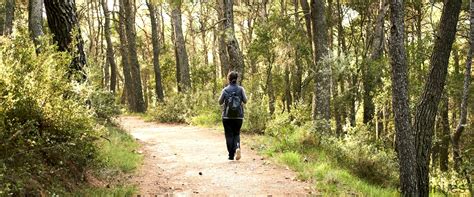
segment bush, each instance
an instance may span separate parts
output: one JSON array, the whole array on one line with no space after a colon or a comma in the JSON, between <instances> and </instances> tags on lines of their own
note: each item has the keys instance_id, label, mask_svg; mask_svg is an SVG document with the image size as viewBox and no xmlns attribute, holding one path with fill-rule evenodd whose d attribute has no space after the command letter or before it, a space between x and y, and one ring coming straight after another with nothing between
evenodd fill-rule
<instances>
[{"instance_id":1,"label":"bush","mask_svg":"<svg viewBox=\"0 0 474 197\"><path fill-rule=\"evenodd\" d=\"M265 99L261 99L256 96L250 95L249 97L248 102L249 103L244 106L245 110L245 119L243 122L242 131L244 132L255 133L260 133L260 134L264 133L265 129L267 125L267 121L270 119L270 115L267 109Z\"/></svg>"},{"instance_id":2,"label":"bush","mask_svg":"<svg viewBox=\"0 0 474 197\"><path fill-rule=\"evenodd\" d=\"M92 111L87 109L85 103L87 96L82 94L84 89L90 89L86 86L71 82L65 77L71 58L67 53L57 52L54 46L43 45L41 54L36 55L35 48L26 33L22 33L12 40L4 39L0 40L0 102L0 163L0 195L26 195L30 192L37 194L41 191L49 191L55 187L70 189L72 185L83 181L85 170L95 160L97 152L94 142L100 135L100 131L96 129Z\"/></svg>"},{"instance_id":3,"label":"bush","mask_svg":"<svg viewBox=\"0 0 474 197\"><path fill-rule=\"evenodd\" d=\"M89 98L91 103L91 107L96 117L100 119L104 119L110 122L112 118L113 118L120 114L120 110L119 106L115 104L115 98L113 93L109 91L97 90L98 91L91 92Z\"/></svg>"}]
</instances>

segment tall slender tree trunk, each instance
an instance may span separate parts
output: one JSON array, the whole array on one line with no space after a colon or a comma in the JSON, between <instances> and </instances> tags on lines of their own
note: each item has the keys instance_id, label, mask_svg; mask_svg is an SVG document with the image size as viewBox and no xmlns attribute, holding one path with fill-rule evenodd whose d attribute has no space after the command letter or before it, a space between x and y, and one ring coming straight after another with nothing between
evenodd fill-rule
<instances>
[{"instance_id":1,"label":"tall slender tree trunk","mask_svg":"<svg viewBox=\"0 0 474 197\"><path fill-rule=\"evenodd\" d=\"M124 95L125 95L129 110L133 111L133 107L135 102L134 95L134 89L132 79L130 63L129 58L128 46L128 42L125 29L125 25L126 21L125 20L125 16L123 0L119 0L119 21L118 30L120 38L120 47L122 64L124 79Z\"/></svg>"},{"instance_id":2,"label":"tall slender tree trunk","mask_svg":"<svg viewBox=\"0 0 474 197\"><path fill-rule=\"evenodd\" d=\"M306 32L308 36L311 46L312 44L312 39L313 39L311 27L311 23L312 19L311 18L311 14L310 7L307 0L300 0L301 6L303 10L304 17L306 29Z\"/></svg>"},{"instance_id":3,"label":"tall slender tree trunk","mask_svg":"<svg viewBox=\"0 0 474 197\"><path fill-rule=\"evenodd\" d=\"M113 44L111 38L110 13L108 9L108 0L101 0L102 7L104 14L105 21L104 22L104 34L106 39L107 47L106 51L107 57L107 63L108 63L110 67L110 91L115 92L116 90L117 70L117 68L114 56ZM109 79L105 79L105 80L109 80ZM107 65L106 68L108 68Z\"/></svg>"},{"instance_id":4,"label":"tall slender tree trunk","mask_svg":"<svg viewBox=\"0 0 474 197\"><path fill-rule=\"evenodd\" d=\"M430 69L427 80L424 87L420 102L415 113L414 124L414 129L416 133L417 159L417 169L419 196L429 196L429 163L434 124L434 122L440 99L443 92L446 78L449 59L452 47L457 29L456 30L461 7L461 0L447 0L444 5L440 21L438 33L434 45L433 51L430 62Z\"/></svg>"},{"instance_id":5,"label":"tall slender tree trunk","mask_svg":"<svg viewBox=\"0 0 474 197\"><path fill-rule=\"evenodd\" d=\"M377 79L377 77L373 74L376 70L381 68L381 64L380 61L383 56L384 42L384 27L386 8L384 4L384 0L381 0L380 3L379 13L375 22L375 30L373 35L372 44L372 51L370 55L369 61L365 62L363 74L364 93L363 96L363 112L364 110L363 119L363 124L370 124L374 117L375 111L375 106L373 101L375 92L377 88L377 84L381 83Z\"/></svg>"},{"instance_id":6,"label":"tall slender tree trunk","mask_svg":"<svg viewBox=\"0 0 474 197\"><path fill-rule=\"evenodd\" d=\"M84 43L81 36L81 33L76 13L76 8L74 0L45 0L44 3L45 5L48 22L49 27L54 36L53 37L54 41L57 42L58 48L61 51L67 51L71 53L74 51L74 57L69 67L70 68L69 77L71 77L78 81L83 81L87 78L83 68L86 64L86 57L84 51ZM75 40L76 44L75 49L71 49L70 44ZM75 35L75 38L72 36Z\"/></svg>"},{"instance_id":7,"label":"tall slender tree trunk","mask_svg":"<svg viewBox=\"0 0 474 197\"><path fill-rule=\"evenodd\" d=\"M147 5L149 9L150 15L151 24L152 32L153 57L153 63L155 78L155 91L156 97L158 102L162 102L164 100L164 96L162 84L162 79L160 65L159 58L160 52L159 29L159 20L157 20L157 12L153 3L149 1L146 1Z\"/></svg>"},{"instance_id":8,"label":"tall slender tree trunk","mask_svg":"<svg viewBox=\"0 0 474 197\"><path fill-rule=\"evenodd\" d=\"M225 35L225 39L227 50L229 57L230 70L234 70L240 73L240 80L242 81L244 78L244 66L245 68L244 62L243 55L241 51L236 37L235 36L234 22L233 9L233 4L234 0L224 0L224 16L225 20L224 23Z\"/></svg>"},{"instance_id":9,"label":"tall slender tree trunk","mask_svg":"<svg viewBox=\"0 0 474 197\"><path fill-rule=\"evenodd\" d=\"M191 88L190 74L189 69L189 62L183 33L182 28L181 7L181 3L174 3L172 12L171 17L174 28L174 34L175 38L174 39L176 50L178 62L179 71L179 75L180 81L178 85L180 91L185 92Z\"/></svg>"},{"instance_id":10,"label":"tall slender tree trunk","mask_svg":"<svg viewBox=\"0 0 474 197\"><path fill-rule=\"evenodd\" d=\"M474 1L472 0L470 2L470 26L469 39L470 41L468 53L466 59L466 66L464 78L463 88L463 92L461 102L459 121L458 126L457 124L456 130L452 137L453 149L453 157L455 164L455 169L457 172L465 177L468 183L469 189L472 195L474 191L473 190L471 180L471 176L467 173L466 169L461 169L462 158L460 144L461 136L464 131L466 126L467 120L468 106L469 88L471 81L471 73L472 59L472 55L474 51Z\"/></svg>"},{"instance_id":11,"label":"tall slender tree trunk","mask_svg":"<svg viewBox=\"0 0 474 197\"><path fill-rule=\"evenodd\" d=\"M439 146L439 166L441 171L445 172L448 170L449 150L450 133L449 116L449 110L448 106L449 100L447 95L446 92L441 101L439 113L440 117L439 118L441 126L440 138L441 140Z\"/></svg>"},{"instance_id":12,"label":"tall slender tree trunk","mask_svg":"<svg viewBox=\"0 0 474 197\"><path fill-rule=\"evenodd\" d=\"M17 0L6 0L5 9L5 21L2 34L5 35L9 35L12 33L13 27L13 22L15 14L15 1Z\"/></svg>"},{"instance_id":13,"label":"tall slender tree trunk","mask_svg":"<svg viewBox=\"0 0 474 197\"><path fill-rule=\"evenodd\" d=\"M331 69L330 65L325 65L322 60L329 54L328 47L328 29L326 23L325 4L326 0L311 0L311 15L313 32L314 54L315 76L315 88L313 94L313 120L316 124L316 128L320 130L324 133L329 133L331 129L330 126L330 110L331 88Z\"/></svg>"},{"instance_id":14,"label":"tall slender tree trunk","mask_svg":"<svg viewBox=\"0 0 474 197\"><path fill-rule=\"evenodd\" d=\"M301 57L299 52L300 44L295 45L295 57L294 62L295 66L294 66L292 79L293 91L293 100L294 102L298 102L300 100L301 94L302 77L303 73ZM294 8L294 12L295 24L297 28L298 31L304 31L301 25L298 12L299 10L298 0L293 0Z\"/></svg>"},{"instance_id":15,"label":"tall slender tree trunk","mask_svg":"<svg viewBox=\"0 0 474 197\"><path fill-rule=\"evenodd\" d=\"M405 46L404 45L404 9L402 0L390 0L390 19L391 23L390 34L390 43L389 48L392 71L392 101L394 113L396 136L396 144L398 152L398 156L400 175L400 186L402 196L417 196L418 194L416 170L416 153L415 134L411 128L411 118L409 105L408 78L408 65Z\"/></svg>"},{"instance_id":16,"label":"tall slender tree trunk","mask_svg":"<svg viewBox=\"0 0 474 197\"><path fill-rule=\"evenodd\" d=\"M143 95L141 79L140 68L137 52L136 41L135 16L134 0L122 0L124 5L125 21L125 29L127 37L129 54L129 61L131 70L134 98L135 103L132 105L134 106L133 111L136 112L145 112L146 108Z\"/></svg>"},{"instance_id":17,"label":"tall slender tree trunk","mask_svg":"<svg viewBox=\"0 0 474 197\"><path fill-rule=\"evenodd\" d=\"M43 24L42 26L43 16L42 12L43 8L43 0L29 0L28 7L28 25L30 33L30 35L32 39L37 46L40 44L38 39L39 37L44 35L43 30ZM39 53L39 48L37 50Z\"/></svg>"}]
</instances>

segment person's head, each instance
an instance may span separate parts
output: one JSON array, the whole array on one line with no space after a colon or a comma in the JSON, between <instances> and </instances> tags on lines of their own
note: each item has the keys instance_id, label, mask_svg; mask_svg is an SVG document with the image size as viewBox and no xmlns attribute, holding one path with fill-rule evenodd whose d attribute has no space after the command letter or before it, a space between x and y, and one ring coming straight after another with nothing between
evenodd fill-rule
<instances>
[{"instance_id":1,"label":"person's head","mask_svg":"<svg viewBox=\"0 0 474 197\"><path fill-rule=\"evenodd\" d=\"M229 72L227 78L230 84L236 84L238 80L238 76L239 76L238 72L234 71L230 71L232 72Z\"/></svg>"}]
</instances>

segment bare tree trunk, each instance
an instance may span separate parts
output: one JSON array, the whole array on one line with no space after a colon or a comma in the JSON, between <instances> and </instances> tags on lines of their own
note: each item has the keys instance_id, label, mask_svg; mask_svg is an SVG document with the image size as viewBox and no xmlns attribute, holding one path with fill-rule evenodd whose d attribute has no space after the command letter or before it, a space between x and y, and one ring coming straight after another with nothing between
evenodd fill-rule
<instances>
[{"instance_id":1,"label":"bare tree trunk","mask_svg":"<svg viewBox=\"0 0 474 197\"><path fill-rule=\"evenodd\" d=\"M160 65L159 58L160 52L159 29L159 20L157 20L157 12L152 2L148 1L146 2L150 12L150 16L152 32L153 57L153 62L155 78L155 91L156 97L158 102L162 102L164 100L164 96L162 84L162 79Z\"/></svg>"},{"instance_id":2,"label":"bare tree trunk","mask_svg":"<svg viewBox=\"0 0 474 197\"><path fill-rule=\"evenodd\" d=\"M450 134L449 115L448 103L449 103L448 97L445 92L445 94L442 98L440 106L439 115L440 115L439 119L441 126L441 134L439 138L441 139L440 143L439 144L439 158L440 170L444 172L448 171L449 149Z\"/></svg>"},{"instance_id":3,"label":"bare tree trunk","mask_svg":"<svg viewBox=\"0 0 474 197\"><path fill-rule=\"evenodd\" d=\"M300 47L298 43L296 47L295 45L295 59L294 61L295 65L293 71L292 81L293 89L293 101L297 103L300 99L301 95L302 75L303 75L302 63L299 51L298 51ZM294 9L295 15L294 13L296 28L297 26L297 31L304 31L301 25L299 18L298 9L299 11L298 0L293 0L294 5Z\"/></svg>"},{"instance_id":4,"label":"bare tree trunk","mask_svg":"<svg viewBox=\"0 0 474 197\"><path fill-rule=\"evenodd\" d=\"M303 10L305 22L306 30L308 37L310 42L312 42L313 36L312 37L311 22L311 14L310 7L307 1L308 0L300 0L301 6ZM311 45L313 44L311 43L310 43Z\"/></svg>"},{"instance_id":5,"label":"bare tree trunk","mask_svg":"<svg viewBox=\"0 0 474 197\"><path fill-rule=\"evenodd\" d=\"M122 64L124 79L124 94L122 95L125 95L129 110L133 111L133 107L135 102L134 95L134 91L131 72L130 63L129 59L128 46L127 48L128 43L126 35L125 26L126 21L125 20L125 16L123 4L123 0L119 0L119 4L120 8L119 13L119 20L118 31L120 38L120 48L122 60Z\"/></svg>"},{"instance_id":6,"label":"bare tree trunk","mask_svg":"<svg viewBox=\"0 0 474 197\"><path fill-rule=\"evenodd\" d=\"M182 29L181 8L181 4L176 2L173 6L171 17L174 28L175 42L176 49L177 55L179 62L179 73L180 83L178 84L180 91L187 92L185 91L191 89L191 85L189 67L189 61Z\"/></svg>"},{"instance_id":7,"label":"bare tree trunk","mask_svg":"<svg viewBox=\"0 0 474 197\"><path fill-rule=\"evenodd\" d=\"M135 103L132 105L134 106L133 111L141 113L146 111L146 108L143 95L140 70L140 67L138 59L136 43L135 17L134 0L122 0L124 5L125 21L125 28L127 37L129 54L129 60L131 71L133 87L134 99Z\"/></svg>"},{"instance_id":8,"label":"bare tree trunk","mask_svg":"<svg viewBox=\"0 0 474 197\"><path fill-rule=\"evenodd\" d=\"M43 24L42 26L43 17L42 13L43 7L43 0L29 0L28 7L28 25L31 37L37 47L40 44L38 39L39 37L44 35L43 30ZM39 52L39 47L36 51Z\"/></svg>"},{"instance_id":9,"label":"bare tree trunk","mask_svg":"<svg viewBox=\"0 0 474 197\"><path fill-rule=\"evenodd\" d=\"M455 163L455 168L458 173L463 175L466 179L468 183L469 189L472 195L474 191L473 190L470 176L465 169L461 169L462 158L460 144L461 136L464 131L466 126L467 120L468 106L469 88L471 81L472 54L474 50L474 2L471 0L470 3L470 26L469 39L470 41L469 48L466 60L466 68L464 78L463 91L461 103L459 122L454 133L452 138L453 148L453 156Z\"/></svg>"},{"instance_id":10,"label":"bare tree trunk","mask_svg":"<svg viewBox=\"0 0 474 197\"><path fill-rule=\"evenodd\" d=\"M369 61L365 62L365 68L363 74L364 79L363 80L364 88L363 101L363 112L364 110L363 119L363 124L369 124L373 120L375 112L375 107L373 99L377 85L381 82L377 81L377 76L374 76L374 72L382 66L379 62L383 55L384 43L384 27L386 8L384 4L384 0L381 0L380 5L379 12L375 23L375 30L373 35L372 44L372 51L370 56Z\"/></svg>"},{"instance_id":11,"label":"bare tree trunk","mask_svg":"<svg viewBox=\"0 0 474 197\"><path fill-rule=\"evenodd\" d=\"M9 35L12 33L13 27L13 23L15 11L15 0L6 0L5 9L5 21L3 29L3 35Z\"/></svg>"},{"instance_id":12,"label":"bare tree trunk","mask_svg":"<svg viewBox=\"0 0 474 197\"><path fill-rule=\"evenodd\" d=\"M398 156L400 175L400 187L402 196L417 196L418 194L416 170L416 153L415 134L411 128L411 119L409 103L408 86L408 65L405 47L404 44L404 11L403 2L400 0L390 0L390 19L391 23L390 34L390 43L389 47L392 70L392 100L394 113L396 136L396 144L398 152Z\"/></svg>"},{"instance_id":13,"label":"bare tree trunk","mask_svg":"<svg viewBox=\"0 0 474 197\"><path fill-rule=\"evenodd\" d=\"M414 120L414 129L416 134L417 158L417 169L419 196L424 197L429 195L429 160L431 149L432 138L433 134L434 122L440 99L443 92L447 73L448 64L453 42L454 42L461 5L461 0L446 0L443 8L437 36L434 45L433 51L430 62L430 71L419 103L416 110Z\"/></svg>"},{"instance_id":14,"label":"bare tree trunk","mask_svg":"<svg viewBox=\"0 0 474 197\"><path fill-rule=\"evenodd\" d=\"M237 40L235 36L234 22L233 11L233 0L224 0L224 15L225 19L224 23L225 35L225 39L227 50L229 56L230 70L234 70L240 73L240 84L244 78L244 66L245 68L244 62L243 55L241 51Z\"/></svg>"},{"instance_id":15,"label":"bare tree trunk","mask_svg":"<svg viewBox=\"0 0 474 197\"><path fill-rule=\"evenodd\" d=\"M325 0L311 0L311 15L313 32L314 54L315 75L315 88L313 94L313 108L312 117L317 129L321 130L322 133L330 133L330 118L331 80L331 66L323 63L324 58L326 58L329 53L328 48L328 29L326 23L325 4Z\"/></svg>"},{"instance_id":16,"label":"bare tree trunk","mask_svg":"<svg viewBox=\"0 0 474 197\"><path fill-rule=\"evenodd\" d=\"M81 36L81 32L76 14L76 9L74 0L45 0L44 3L45 5L48 22L49 27L54 36L53 37L54 41L58 43L58 49L61 51L67 51L71 53L74 51L75 56L69 67L70 68L69 77L73 77L75 80L82 81L86 80L86 75L82 68L86 65L86 57L84 51L84 43ZM71 49L70 45L73 41L74 39L76 43L76 49ZM77 36L73 39L73 35ZM72 76L77 74L77 76ZM73 34L75 30L75 34Z\"/></svg>"},{"instance_id":17,"label":"bare tree trunk","mask_svg":"<svg viewBox=\"0 0 474 197\"><path fill-rule=\"evenodd\" d=\"M106 50L107 58L107 62L110 66L110 91L114 92L115 94L116 89L117 69L117 68L114 56L113 45L111 38L111 32L110 17L110 13L108 9L108 5L107 0L101 0L102 7L104 14L105 21L104 24L104 34L106 39L107 47L107 52ZM108 68L107 65L106 68ZM107 80L109 79L104 79Z\"/></svg>"}]
</instances>

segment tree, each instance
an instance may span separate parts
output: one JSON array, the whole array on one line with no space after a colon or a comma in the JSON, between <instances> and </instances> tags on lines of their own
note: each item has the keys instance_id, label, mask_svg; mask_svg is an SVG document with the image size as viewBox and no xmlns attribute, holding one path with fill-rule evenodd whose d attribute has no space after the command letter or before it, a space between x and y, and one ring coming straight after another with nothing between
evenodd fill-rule
<instances>
[{"instance_id":1,"label":"tree","mask_svg":"<svg viewBox=\"0 0 474 197\"><path fill-rule=\"evenodd\" d=\"M124 79L124 94L128 103L128 106L129 110L133 111L133 106L135 102L134 97L134 89L132 80L131 69L130 65L128 48L127 47L128 43L126 35L125 26L126 21L125 20L125 16L123 0L119 0L119 23L117 27L119 33L120 41L120 47L121 57Z\"/></svg>"},{"instance_id":2,"label":"tree","mask_svg":"<svg viewBox=\"0 0 474 197\"><path fill-rule=\"evenodd\" d=\"M416 109L413 128L416 134L417 164L417 169L419 196L429 196L429 163L431 152L431 146L434 126L434 122L441 96L443 92L448 69L449 58L451 53L452 45L455 39L457 28L457 24L460 12L462 1L460 0L446 0L443 9L433 50L430 61L430 70L418 105Z\"/></svg>"},{"instance_id":3,"label":"tree","mask_svg":"<svg viewBox=\"0 0 474 197\"><path fill-rule=\"evenodd\" d=\"M67 51L73 54L74 58L70 65L70 70L69 77L76 73L79 74L79 78L76 80L83 81L86 79L86 75L84 72L83 68L86 64L86 57L84 51L84 43L82 39L76 12L75 0L45 0L44 2L46 10L48 25L50 29L53 34L53 38L56 43L57 41L58 49L61 51ZM77 44L73 50L70 46L73 41Z\"/></svg>"},{"instance_id":4,"label":"tree","mask_svg":"<svg viewBox=\"0 0 474 197\"><path fill-rule=\"evenodd\" d=\"M455 164L455 169L458 173L463 175L467 179L469 187L471 194L473 193L472 185L471 183L470 176L465 169L461 169L462 158L461 153L460 142L463 131L464 132L467 122L468 106L469 88L471 81L471 73L472 59L472 55L474 51L474 2L471 0L470 3L470 20L469 43L469 48L466 59L466 68L464 76L463 89L460 110L459 122L456 128L455 132L452 137L453 149L453 157Z\"/></svg>"},{"instance_id":5,"label":"tree","mask_svg":"<svg viewBox=\"0 0 474 197\"><path fill-rule=\"evenodd\" d=\"M174 29L174 40L176 52L177 66L179 72L177 77L179 78L178 83L178 91L185 92L191 88L190 74L189 69L189 62L183 33L182 29L181 6L181 1L172 1L172 10L171 17Z\"/></svg>"},{"instance_id":6,"label":"tree","mask_svg":"<svg viewBox=\"0 0 474 197\"><path fill-rule=\"evenodd\" d=\"M43 18L42 12L43 4L43 0L29 0L28 9L28 25L31 37L36 45L39 45L39 41L38 38L43 35L44 35L43 30L42 22Z\"/></svg>"},{"instance_id":7,"label":"tree","mask_svg":"<svg viewBox=\"0 0 474 197\"><path fill-rule=\"evenodd\" d=\"M153 63L155 78L155 90L157 101L159 101L160 102L164 100L164 97L162 83L161 78L162 80L161 74L159 58L160 52L159 29L159 20L157 20L157 12L155 8L154 4L149 1L146 1L147 5L149 9L152 29L152 34L153 56Z\"/></svg>"},{"instance_id":8,"label":"tree","mask_svg":"<svg viewBox=\"0 0 474 197\"><path fill-rule=\"evenodd\" d=\"M218 44L219 58L221 66L221 76L225 78L227 75L229 71L230 66L229 65L229 58L226 47L225 36L225 28L224 21L220 22L219 20L218 26ZM223 1L219 1L219 7L217 10L218 15L220 20L225 20L224 11L224 5Z\"/></svg>"},{"instance_id":9,"label":"tree","mask_svg":"<svg viewBox=\"0 0 474 197\"><path fill-rule=\"evenodd\" d=\"M108 5L107 0L101 0L102 7L104 14L104 35L106 39L107 46L106 53L106 64L105 69L109 70L107 65L111 66L110 67L110 86L110 91L115 92L116 88L117 72L117 67L115 62L113 45L111 37L110 15L110 13L108 9ZM109 80L109 79L105 79L104 81L105 81Z\"/></svg>"},{"instance_id":10,"label":"tree","mask_svg":"<svg viewBox=\"0 0 474 197\"><path fill-rule=\"evenodd\" d=\"M240 80L244 79L244 66L245 68L244 62L243 55L240 49L237 38L235 36L234 22L233 7L233 0L224 0L224 18L225 18L224 22L225 42L226 42L227 52L229 56L229 63L231 68L228 70L234 70L240 73Z\"/></svg>"},{"instance_id":11,"label":"tree","mask_svg":"<svg viewBox=\"0 0 474 197\"><path fill-rule=\"evenodd\" d=\"M314 67L315 77L315 86L313 94L313 108L312 117L316 124L317 129L321 129L323 133L329 133L330 129L330 106L331 92L330 88L331 82L331 69L330 65L323 63L325 57L326 59L329 53L328 46L328 31L325 10L325 0L311 0L311 17L313 42L314 46L313 54L315 69Z\"/></svg>"},{"instance_id":12,"label":"tree","mask_svg":"<svg viewBox=\"0 0 474 197\"><path fill-rule=\"evenodd\" d=\"M398 156L400 176L400 185L402 196L418 196L416 168L415 134L411 128L411 118L409 105L408 84L408 66L406 52L404 44L404 9L402 0L390 0L390 19L391 23L390 34L390 43L389 48L392 71L392 102L394 114L396 135L396 144L398 152Z\"/></svg>"},{"instance_id":13,"label":"tree","mask_svg":"<svg viewBox=\"0 0 474 197\"><path fill-rule=\"evenodd\" d=\"M5 20L2 34L4 35L8 35L12 33L14 16L15 16L15 0L6 0L5 9Z\"/></svg>"},{"instance_id":14,"label":"tree","mask_svg":"<svg viewBox=\"0 0 474 197\"><path fill-rule=\"evenodd\" d=\"M135 17L134 0L121 0L123 1L125 17L125 28L127 40L128 52L130 67L131 74L133 87L134 101L132 110L135 112L145 112L146 108L143 96L142 86L141 84L140 65L138 59L136 44L136 36L135 21Z\"/></svg>"}]
</instances>

